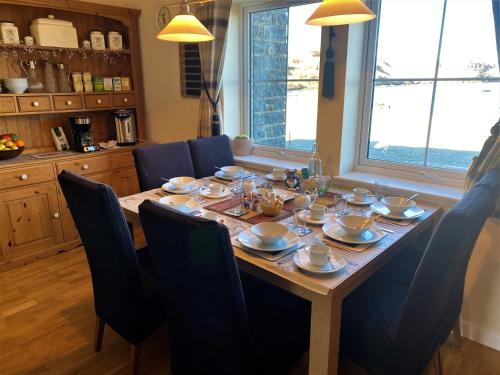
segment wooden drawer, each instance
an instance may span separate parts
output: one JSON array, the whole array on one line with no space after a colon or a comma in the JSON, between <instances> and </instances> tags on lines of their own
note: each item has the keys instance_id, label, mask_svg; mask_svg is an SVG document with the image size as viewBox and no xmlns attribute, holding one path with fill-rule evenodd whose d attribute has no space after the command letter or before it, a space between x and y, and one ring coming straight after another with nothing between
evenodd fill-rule
<instances>
[{"instance_id":1,"label":"wooden drawer","mask_svg":"<svg viewBox=\"0 0 500 375\"><path fill-rule=\"evenodd\" d=\"M84 98L85 107L91 109L103 108L107 108L111 106L111 103L109 95L105 94L97 94L95 95L85 95Z\"/></svg>"},{"instance_id":2,"label":"wooden drawer","mask_svg":"<svg viewBox=\"0 0 500 375\"><path fill-rule=\"evenodd\" d=\"M129 93L123 93L121 94L113 94L112 97L113 106L118 107L128 107L135 106L136 102L135 98L135 94Z\"/></svg>"},{"instance_id":3,"label":"wooden drawer","mask_svg":"<svg viewBox=\"0 0 500 375\"><path fill-rule=\"evenodd\" d=\"M83 158L79 160L65 161L56 163L58 175L65 169L69 170L82 175L87 175L95 173L107 171L108 169L108 160L107 156L102 156L96 157Z\"/></svg>"},{"instance_id":4,"label":"wooden drawer","mask_svg":"<svg viewBox=\"0 0 500 375\"><path fill-rule=\"evenodd\" d=\"M134 167L134 161L132 152L119 152L121 153L112 154L111 157L111 168L114 169L132 167Z\"/></svg>"},{"instance_id":5,"label":"wooden drawer","mask_svg":"<svg viewBox=\"0 0 500 375\"><path fill-rule=\"evenodd\" d=\"M79 110L83 108L82 99L80 95L60 95L56 96L52 96L53 100L54 110Z\"/></svg>"},{"instance_id":6,"label":"wooden drawer","mask_svg":"<svg viewBox=\"0 0 500 375\"><path fill-rule=\"evenodd\" d=\"M14 97L0 97L0 113L15 113L16 111Z\"/></svg>"},{"instance_id":7,"label":"wooden drawer","mask_svg":"<svg viewBox=\"0 0 500 375\"><path fill-rule=\"evenodd\" d=\"M52 109L50 100L50 96L27 96L25 97L17 97L19 109L20 112L36 112L51 111Z\"/></svg>"},{"instance_id":8,"label":"wooden drawer","mask_svg":"<svg viewBox=\"0 0 500 375\"><path fill-rule=\"evenodd\" d=\"M42 165L18 168L7 170L0 170L0 189L5 189L19 187L44 182L53 181L55 178L52 165Z\"/></svg>"}]
</instances>

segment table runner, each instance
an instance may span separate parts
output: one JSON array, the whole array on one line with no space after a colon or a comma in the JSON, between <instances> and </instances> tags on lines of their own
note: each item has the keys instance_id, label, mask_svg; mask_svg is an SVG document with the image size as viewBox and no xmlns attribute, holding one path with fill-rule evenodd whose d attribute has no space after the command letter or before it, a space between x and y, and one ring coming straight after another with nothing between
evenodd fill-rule
<instances>
[{"instance_id":1,"label":"table runner","mask_svg":"<svg viewBox=\"0 0 500 375\"><path fill-rule=\"evenodd\" d=\"M277 222L288 218L292 216L295 205L293 200L290 200L284 203L282 211L279 216L270 216L266 215L261 212L249 211L244 215L237 217L233 216L234 218L250 224L256 224L264 222ZM226 200L221 201L211 205L205 206L204 209L205 209L226 215L225 211L232 209L240 204L240 199L237 197L233 197ZM328 192L322 196L317 198L316 203L325 205L330 208L335 204L335 198L340 196L339 194Z\"/></svg>"}]
</instances>

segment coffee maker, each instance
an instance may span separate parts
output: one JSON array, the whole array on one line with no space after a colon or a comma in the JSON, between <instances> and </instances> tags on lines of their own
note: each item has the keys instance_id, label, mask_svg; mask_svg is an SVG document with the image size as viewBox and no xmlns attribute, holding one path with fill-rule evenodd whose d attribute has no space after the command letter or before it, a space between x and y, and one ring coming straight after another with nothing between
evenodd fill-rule
<instances>
[{"instance_id":1,"label":"coffee maker","mask_svg":"<svg viewBox=\"0 0 500 375\"><path fill-rule=\"evenodd\" d=\"M98 151L99 147L94 142L91 136L90 128L91 126L91 118L87 116L80 116L76 117L70 117L69 120L71 125L73 137L74 146L74 150L85 153Z\"/></svg>"}]
</instances>

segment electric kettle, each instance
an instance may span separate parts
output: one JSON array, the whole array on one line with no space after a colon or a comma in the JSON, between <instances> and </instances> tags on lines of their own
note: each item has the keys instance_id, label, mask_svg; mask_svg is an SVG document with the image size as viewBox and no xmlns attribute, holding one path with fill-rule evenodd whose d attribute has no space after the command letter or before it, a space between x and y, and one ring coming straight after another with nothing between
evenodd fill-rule
<instances>
[{"instance_id":1,"label":"electric kettle","mask_svg":"<svg viewBox=\"0 0 500 375\"><path fill-rule=\"evenodd\" d=\"M118 146L133 145L138 142L135 118L133 111L125 109L121 109L114 112L114 117L116 130L117 142Z\"/></svg>"}]
</instances>

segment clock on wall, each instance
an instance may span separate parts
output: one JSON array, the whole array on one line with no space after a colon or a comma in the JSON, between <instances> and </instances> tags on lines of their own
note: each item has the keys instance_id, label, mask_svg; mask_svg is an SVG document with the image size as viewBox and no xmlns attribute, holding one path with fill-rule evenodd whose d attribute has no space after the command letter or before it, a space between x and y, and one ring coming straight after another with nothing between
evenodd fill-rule
<instances>
[{"instance_id":1,"label":"clock on wall","mask_svg":"<svg viewBox=\"0 0 500 375\"><path fill-rule=\"evenodd\" d=\"M170 11L167 6L162 6L157 10L156 19L157 25L160 30L163 30L168 23L169 23L171 19L171 15Z\"/></svg>"}]
</instances>

